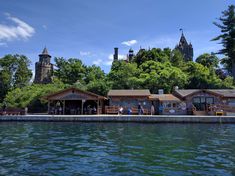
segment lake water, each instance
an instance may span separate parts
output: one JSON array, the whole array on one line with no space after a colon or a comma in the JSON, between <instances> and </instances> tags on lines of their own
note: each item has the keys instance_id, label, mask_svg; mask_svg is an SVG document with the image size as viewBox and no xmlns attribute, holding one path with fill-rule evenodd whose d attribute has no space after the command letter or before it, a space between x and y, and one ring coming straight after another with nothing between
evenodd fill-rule
<instances>
[{"instance_id":1,"label":"lake water","mask_svg":"<svg viewBox=\"0 0 235 176\"><path fill-rule=\"evenodd\" d=\"M20 122L16 123L12 122L0 122L0 175L87 175L155 175L167 175L171 176L176 175L235 175L235 125L231 124L222 125L216 124L152 124L130 123L68 123L60 122L56 123L50 122Z\"/></svg>"}]
</instances>

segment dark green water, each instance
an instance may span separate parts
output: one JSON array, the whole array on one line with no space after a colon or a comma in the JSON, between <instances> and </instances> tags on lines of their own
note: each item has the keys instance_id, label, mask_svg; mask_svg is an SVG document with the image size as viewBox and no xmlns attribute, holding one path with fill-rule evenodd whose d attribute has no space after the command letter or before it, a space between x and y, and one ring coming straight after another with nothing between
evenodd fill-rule
<instances>
[{"instance_id":1,"label":"dark green water","mask_svg":"<svg viewBox=\"0 0 235 176\"><path fill-rule=\"evenodd\" d=\"M104 175L167 175L171 176L176 175L235 175L235 125L197 124L150 124L128 123L44 123L35 122L33 123L25 122L15 123L9 122L0 123L0 175Z\"/></svg>"}]
</instances>

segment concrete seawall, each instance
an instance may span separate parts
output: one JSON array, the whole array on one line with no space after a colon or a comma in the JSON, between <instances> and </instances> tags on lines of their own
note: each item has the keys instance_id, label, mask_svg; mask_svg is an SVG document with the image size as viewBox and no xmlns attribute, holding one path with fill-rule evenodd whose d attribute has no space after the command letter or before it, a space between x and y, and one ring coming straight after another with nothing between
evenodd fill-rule
<instances>
[{"instance_id":1,"label":"concrete seawall","mask_svg":"<svg viewBox=\"0 0 235 176\"><path fill-rule=\"evenodd\" d=\"M235 116L184 116L180 116L154 115L155 116L147 115L142 116L136 115L81 115L29 115L19 116L21 115L13 116L15 115L11 116L0 116L0 122L7 121L32 121L53 122L130 122L151 123L235 123Z\"/></svg>"}]
</instances>

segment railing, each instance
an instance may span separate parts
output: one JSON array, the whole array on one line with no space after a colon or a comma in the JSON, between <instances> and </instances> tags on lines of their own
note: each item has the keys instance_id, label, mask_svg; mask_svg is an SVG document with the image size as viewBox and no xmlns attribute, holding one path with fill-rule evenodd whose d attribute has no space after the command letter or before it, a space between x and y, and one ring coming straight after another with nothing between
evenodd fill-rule
<instances>
[{"instance_id":1,"label":"railing","mask_svg":"<svg viewBox=\"0 0 235 176\"><path fill-rule=\"evenodd\" d=\"M105 113L108 114L118 114L119 108L119 106L105 106ZM138 114L138 108L136 107L132 107L131 110L132 110L131 114ZM143 110L143 114L150 114L150 111L148 109L144 108ZM124 107L123 113L124 112L126 114L127 114L128 108Z\"/></svg>"},{"instance_id":2,"label":"railing","mask_svg":"<svg viewBox=\"0 0 235 176\"><path fill-rule=\"evenodd\" d=\"M0 111L0 115L25 115L26 113L25 109L17 108L8 108L5 110L1 109Z\"/></svg>"}]
</instances>

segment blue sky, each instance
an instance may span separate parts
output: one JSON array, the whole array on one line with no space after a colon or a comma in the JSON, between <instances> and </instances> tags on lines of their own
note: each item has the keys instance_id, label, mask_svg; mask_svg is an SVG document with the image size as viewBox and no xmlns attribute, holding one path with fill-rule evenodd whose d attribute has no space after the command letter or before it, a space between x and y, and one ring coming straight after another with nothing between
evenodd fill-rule
<instances>
[{"instance_id":1,"label":"blue sky","mask_svg":"<svg viewBox=\"0 0 235 176\"><path fill-rule=\"evenodd\" d=\"M221 47L215 42L209 41L219 34L219 29L212 24L230 4L235 2L231 0L138 0L69 0L40 0L36 1L30 0L0 0L0 57L9 54L23 54L30 58L32 62L32 69L34 69L34 64L38 59L38 54L42 52L45 45L52 57L79 58L87 65L95 64L100 66L105 72L109 72L114 47L119 47L119 53L121 58L126 55L131 46L136 52L141 47L146 49L156 47L162 48L167 47L174 48L178 42L181 34L179 29L184 28L184 33L188 41L191 42L194 48L194 59L199 55L205 52L211 52L216 51Z\"/></svg>"}]
</instances>

